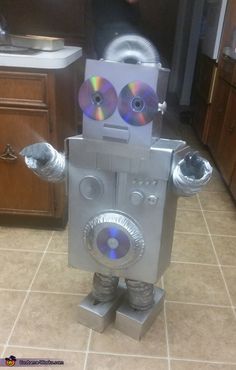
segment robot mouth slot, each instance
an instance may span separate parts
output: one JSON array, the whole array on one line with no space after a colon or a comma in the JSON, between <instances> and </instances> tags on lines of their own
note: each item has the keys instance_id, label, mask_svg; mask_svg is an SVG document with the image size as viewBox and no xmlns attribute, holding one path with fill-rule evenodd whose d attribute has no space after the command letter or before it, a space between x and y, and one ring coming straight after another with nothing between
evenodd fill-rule
<instances>
[{"instance_id":1,"label":"robot mouth slot","mask_svg":"<svg viewBox=\"0 0 236 370\"><path fill-rule=\"evenodd\" d=\"M109 128L113 129L120 130L128 131L128 127L123 126L115 125L104 124L104 128Z\"/></svg>"},{"instance_id":2,"label":"robot mouth slot","mask_svg":"<svg viewBox=\"0 0 236 370\"><path fill-rule=\"evenodd\" d=\"M117 125L114 125L104 124L103 131L103 139L105 140L114 141L122 143L127 143L129 140L130 133L128 127L121 126Z\"/></svg>"},{"instance_id":3,"label":"robot mouth slot","mask_svg":"<svg viewBox=\"0 0 236 370\"><path fill-rule=\"evenodd\" d=\"M108 136L103 136L103 139L107 141L109 141L121 143L126 143L129 141L126 139L119 138Z\"/></svg>"}]
</instances>

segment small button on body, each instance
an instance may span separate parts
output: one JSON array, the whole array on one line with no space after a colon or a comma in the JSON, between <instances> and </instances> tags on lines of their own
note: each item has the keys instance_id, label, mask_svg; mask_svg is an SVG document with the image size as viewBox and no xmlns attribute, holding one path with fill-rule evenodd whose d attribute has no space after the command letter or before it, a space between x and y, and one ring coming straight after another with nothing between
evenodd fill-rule
<instances>
[{"instance_id":1,"label":"small button on body","mask_svg":"<svg viewBox=\"0 0 236 370\"><path fill-rule=\"evenodd\" d=\"M152 206L157 204L158 200L158 197L155 195L149 195L147 199L147 200L150 206L151 204Z\"/></svg>"}]
</instances>

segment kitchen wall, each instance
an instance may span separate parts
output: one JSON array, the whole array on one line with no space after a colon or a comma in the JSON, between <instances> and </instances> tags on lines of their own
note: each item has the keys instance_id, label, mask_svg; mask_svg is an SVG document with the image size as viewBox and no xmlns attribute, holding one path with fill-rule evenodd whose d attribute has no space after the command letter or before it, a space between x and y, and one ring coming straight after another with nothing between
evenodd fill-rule
<instances>
[{"instance_id":1,"label":"kitchen wall","mask_svg":"<svg viewBox=\"0 0 236 370\"><path fill-rule=\"evenodd\" d=\"M91 18L89 12L89 0L1 0L0 11L6 18L9 24L10 32L18 34L29 34L52 35L62 37L66 37L67 42L71 44L77 44L88 47L87 43L86 30L91 27ZM153 41L157 46L167 64L170 65L172 56L178 7L179 0L140 0L140 6L142 18L142 23L146 33Z\"/></svg>"}]
</instances>

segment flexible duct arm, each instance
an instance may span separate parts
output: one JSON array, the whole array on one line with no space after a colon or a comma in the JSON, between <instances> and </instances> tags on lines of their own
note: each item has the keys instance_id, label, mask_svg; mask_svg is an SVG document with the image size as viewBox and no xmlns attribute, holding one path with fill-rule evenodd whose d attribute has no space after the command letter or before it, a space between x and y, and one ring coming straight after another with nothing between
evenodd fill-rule
<instances>
[{"instance_id":1,"label":"flexible duct arm","mask_svg":"<svg viewBox=\"0 0 236 370\"><path fill-rule=\"evenodd\" d=\"M29 168L38 176L42 179L51 182L60 182L64 180L65 176L65 169L66 165L65 160L65 156L54 149L49 143L41 142L26 147L19 153L25 158L25 162L28 168Z\"/></svg>"},{"instance_id":2,"label":"flexible duct arm","mask_svg":"<svg viewBox=\"0 0 236 370\"><path fill-rule=\"evenodd\" d=\"M197 193L202 190L203 186L204 186L210 181L212 173L212 167L208 161L200 156L197 152L188 153L188 154L175 166L172 177L174 186L176 191L179 196L191 196Z\"/></svg>"}]
</instances>

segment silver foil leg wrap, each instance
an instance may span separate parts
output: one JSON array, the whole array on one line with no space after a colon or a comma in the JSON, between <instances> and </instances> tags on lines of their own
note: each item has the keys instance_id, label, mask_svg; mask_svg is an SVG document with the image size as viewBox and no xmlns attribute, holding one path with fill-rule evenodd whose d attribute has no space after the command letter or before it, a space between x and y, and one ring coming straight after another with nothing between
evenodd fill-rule
<instances>
[{"instance_id":1,"label":"silver foil leg wrap","mask_svg":"<svg viewBox=\"0 0 236 370\"><path fill-rule=\"evenodd\" d=\"M33 172L42 179L47 181L50 182L60 182L64 180L66 171L65 172L66 165L65 158L64 154L60 153L56 150L49 144L45 143L49 152L50 152L50 160L44 164L40 163L40 161L32 157L25 157L25 162L28 168L32 169Z\"/></svg>"},{"instance_id":2,"label":"silver foil leg wrap","mask_svg":"<svg viewBox=\"0 0 236 370\"><path fill-rule=\"evenodd\" d=\"M107 302L111 301L115 298L119 281L119 278L117 277L105 275L99 273L95 273L93 279L93 289L92 294L95 299L99 302Z\"/></svg>"},{"instance_id":3,"label":"silver foil leg wrap","mask_svg":"<svg viewBox=\"0 0 236 370\"><path fill-rule=\"evenodd\" d=\"M128 298L129 304L133 309L143 311L150 309L154 304L154 285L149 283L146 283L134 280L126 279L126 283L128 292Z\"/></svg>"},{"instance_id":4,"label":"silver foil leg wrap","mask_svg":"<svg viewBox=\"0 0 236 370\"><path fill-rule=\"evenodd\" d=\"M204 186L210 181L212 174L213 169L209 162L205 159L201 158L202 161L204 166L204 172L201 178L196 178L193 176L188 176L184 174L183 173L181 169L184 159L179 162L175 168L173 174L173 182L176 191L179 196L190 196L194 195L200 191L202 190L203 186Z\"/></svg>"}]
</instances>

